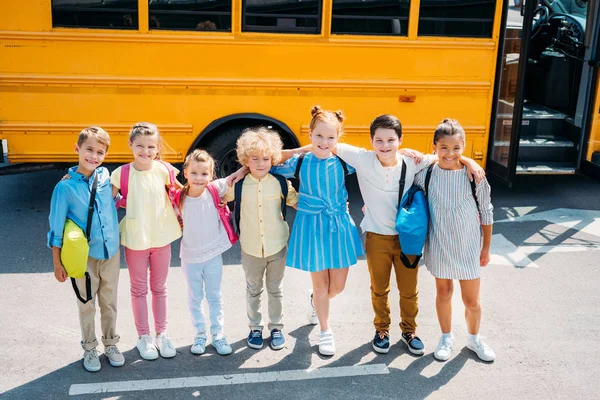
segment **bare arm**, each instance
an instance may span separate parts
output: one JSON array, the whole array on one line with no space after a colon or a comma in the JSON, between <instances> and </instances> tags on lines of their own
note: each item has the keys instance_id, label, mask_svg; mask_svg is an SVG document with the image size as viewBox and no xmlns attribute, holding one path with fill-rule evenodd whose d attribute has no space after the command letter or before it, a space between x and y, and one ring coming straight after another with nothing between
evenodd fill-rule
<instances>
[{"instance_id":1,"label":"bare arm","mask_svg":"<svg viewBox=\"0 0 600 400\"><path fill-rule=\"evenodd\" d=\"M291 158L295 155L309 152L312 148L312 144L308 144L308 145L293 149L286 149L282 150L282 159L280 163L282 163Z\"/></svg>"},{"instance_id":2,"label":"bare arm","mask_svg":"<svg viewBox=\"0 0 600 400\"><path fill-rule=\"evenodd\" d=\"M54 276L59 282L63 282L67 280L68 276L62 264L60 256L61 248L57 247L52 247L53 260L54 268Z\"/></svg>"},{"instance_id":3,"label":"bare arm","mask_svg":"<svg viewBox=\"0 0 600 400\"><path fill-rule=\"evenodd\" d=\"M482 225L483 239L483 244L480 256L480 263L481 267L485 267L489 263L490 259L490 250L493 225Z\"/></svg>"},{"instance_id":4,"label":"bare arm","mask_svg":"<svg viewBox=\"0 0 600 400\"><path fill-rule=\"evenodd\" d=\"M477 185L485 176L485 172L482 167L478 164L472 159L461 155L460 162L467 167L468 176L471 181L473 176Z\"/></svg>"}]
</instances>

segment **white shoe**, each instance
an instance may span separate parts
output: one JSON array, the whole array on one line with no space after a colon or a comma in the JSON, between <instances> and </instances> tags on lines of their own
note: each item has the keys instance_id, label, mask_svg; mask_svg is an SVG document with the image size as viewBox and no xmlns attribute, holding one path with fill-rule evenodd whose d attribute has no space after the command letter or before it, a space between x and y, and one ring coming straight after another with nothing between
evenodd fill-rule
<instances>
[{"instance_id":1,"label":"white shoe","mask_svg":"<svg viewBox=\"0 0 600 400\"><path fill-rule=\"evenodd\" d=\"M194 339L194 342L190 349L191 353L197 355L203 354L205 352L206 346L207 338L206 334L202 333L203 334L197 334Z\"/></svg>"},{"instance_id":2,"label":"white shoe","mask_svg":"<svg viewBox=\"0 0 600 400\"><path fill-rule=\"evenodd\" d=\"M327 356L332 356L335 352L335 344L333 334L331 330L321 331L320 336L319 348L318 349L320 354Z\"/></svg>"},{"instance_id":3,"label":"white shoe","mask_svg":"<svg viewBox=\"0 0 600 400\"><path fill-rule=\"evenodd\" d=\"M315 308L314 309L313 295L313 291L311 288L308 292L308 300L309 306L307 310L307 317L310 325L317 325L318 323L318 319Z\"/></svg>"},{"instance_id":4,"label":"white shoe","mask_svg":"<svg viewBox=\"0 0 600 400\"><path fill-rule=\"evenodd\" d=\"M232 353L232 349L230 345L227 343L227 339L226 338L223 334L216 334L218 335L213 335L212 340L212 345L215 349L219 355L228 355Z\"/></svg>"},{"instance_id":5,"label":"white shoe","mask_svg":"<svg viewBox=\"0 0 600 400\"><path fill-rule=\"evenodd\" d=\"M158 352L156 347L152 339L151 335L147 334L146 335L142 335L142 337L138 339L136 346L139 352L141 357L146 360L154 360L158 358Z\"/></svg>"},{"instance_id":6,"label":"white shoe","mask_svg":"<svg viewBox=\"0 0 600 400\"><path fill-rule=\"evenodd\" d=\"M84 367L87 371L92 372L98 372L101 368L101 363L99 359L99 355L98 351L94 347L94 349L84 351L83 362Z\"/></svg>"},{"instance_id":7,"label":"white shoe","mask_svg":"<svg viewBox=\"0 0 600 400\"><path fill-rule=\"evenodd\" d=\"M105 355L108 359L111 366L116 367L120 367L124 365L125 361L124 357L116 345L109 345L105 347Z\"/></svg>"},{"instance_id":8,"label":"white shoe","mask_svg":"<svg viewBox=\"0 0 600 400\"><path fill-rule=\"evenodd\" d=\"M156 336L155 341L155 345L159 352L161 357L166 358L171 358L176 355L176 351L174 346L170 339L166 333L161 333Z\"/></svg>"},{"instance_id":9,"label":"white shoe","mask_svg":"<svg viewBox=\"0 0 600 400\"><path fill-rule=\"evenodd\" d=\"M450 357L452 349L454 342L454 338L452 333L448 334L443 334L440 339L438 344L433 354L436 359L442 361L447 361Z\"/></svg>"},{"instance_id":10,"label":"white shoe","mask_svg":"<svg viewBox=\"0 0 600 400\"><path fill-rule=\"evenodd\" d=\"M470 339L467 340L467 348L475 352L480 359L484 361L489 362L493 361L496 357L494 351L490 347L486 345L482 339L478 336L476 340Z\"/></svg>"}]
</instances>

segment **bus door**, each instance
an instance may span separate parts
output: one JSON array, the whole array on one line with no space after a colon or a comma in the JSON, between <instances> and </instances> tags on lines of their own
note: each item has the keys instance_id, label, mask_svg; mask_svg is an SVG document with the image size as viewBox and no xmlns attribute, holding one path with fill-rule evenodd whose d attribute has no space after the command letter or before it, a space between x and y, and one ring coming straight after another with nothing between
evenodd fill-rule
<instances>
[{"instance_id":1,"label":"bus door","mask_svg":"<svg viewBox=\"0 0 600 400\"><path fill-rule=\"evenodd\" d=\"M574 174L580 165L591 106L594 100L592 93L595 80L595 69L588 63L593 39L598 37L597 5L592 2L594 10L588 10L586 0L528 0L519 8L507 7L504 14L503 40L499 57L495 94L496 104L492 118L488 158L488 171L510 186L515 175L534 174ZM586 26L592 29L586 36Z\"/></svg>"}]
</instances>

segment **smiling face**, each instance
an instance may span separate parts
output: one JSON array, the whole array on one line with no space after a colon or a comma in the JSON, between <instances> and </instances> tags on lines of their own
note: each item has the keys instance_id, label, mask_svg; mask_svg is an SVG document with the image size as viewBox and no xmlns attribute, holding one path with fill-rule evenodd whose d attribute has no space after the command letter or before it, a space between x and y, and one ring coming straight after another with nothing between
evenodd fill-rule
<instances>
[{"instance_id":1,"label":"smiling face","mask_svg":"<svg viewBox=\"0 0 600 400\"><path fill-rule=\"evenodd\" d=\"M314 130L310 131L309 136L312 142L312 153L319 158L329 158L332 154L332 149L337 143L339 137L338 132L338 126L332 123L320 121L315 124Z\"/></svg>"},{"instance_id":2,"label":"smiling face","mask_svg":"<svg viewBox=\"0 0 600 400\"><path fill-rule=\"evenodd\" d=\"M75 151L78 153L79 163L77 171L83 175L90 176L96 168L101 165L107 153L107 145L100 142L92 137L90 137L82 142L81 145L75 144Z\"/></svg>"},{"instance_id":3,"label":"smiling face","mask_svg":"<svg viewBox=\"0 0 600 400\"><path fill-rule=\"evenodd\" d=\"M465 144L463 138L459 133L454 135L441 136L433 146L433 151L439 156L439 166L444 169L458 169L462 168L462 164L460 163L460 159L463 153Z\"/></svg>"},{"instance_id":4,"label":"smiling face","mask_svg":"<svg viewBox=\"0 0 600 400\"><path fill-rule=\"evenodd\" d=\"M250 170L250 174L255 178L259 180L267 176L272 166L272 157L270 154L258 153L250 154L247 160L247 166Z\"/></svg>"},{"instance_id":5,"label":"smiling face","mask_svg":"<svg viewBox=\"0 0 600 400\"><path fill-rule=\"evenodd\" d=\"M206 161L197 161L191 160L187 166L184 170L184 175L188 182L189 186L189 193L193 195L194 194L202 194L207 185L212 179L212 167L210 162Z\"/></svg>"},{"instance_id":6,"label":"smiling face","mask_svg":"<svg viewBox=\"0 0 600 400\"><path fill-rule=\"evenodd\" d=\"M392 166L396 164L398 158L396 158L398 149L402 142L395 130L390 128L377 128L371 140L372 145L377 156L382 165L387 166Z\"/></svg>"},{"instance_id":7,"label":"smiling face","mask_svg":"<svg viewBox=\"0 0 600 400\"><path fill-rule=\"evenodd\" d=\"M159 149L159 137L156 135L137 135L129 144L129 146L132 150L134 157L134 166L139 170L149 169L152 165L152 161L156 159Z\"/></svg>"}]
</instances>

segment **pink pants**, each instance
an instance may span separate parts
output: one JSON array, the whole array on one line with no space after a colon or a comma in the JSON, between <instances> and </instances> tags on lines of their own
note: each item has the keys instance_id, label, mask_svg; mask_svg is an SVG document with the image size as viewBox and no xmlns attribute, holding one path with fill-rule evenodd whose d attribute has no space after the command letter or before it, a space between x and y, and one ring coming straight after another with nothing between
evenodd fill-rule
<instances>
[{"instance_id":1,"label":"pink pants","mask_svg":"<svg viewBox=\"0 0 600 400\"><path fill-rule=\"evenodd\" d=\"M171 256L171 243L163 247L140 250L131 250L125 246L125 257L129 272L130 279L132 306L135 323L138 335L150 334L148 319L147 297L148 289L148 269L150 272L150 289L152 293L152 308L156 333L162 333L167 331L167 289L166 284Z\"/></svg>"}]
</instances>

